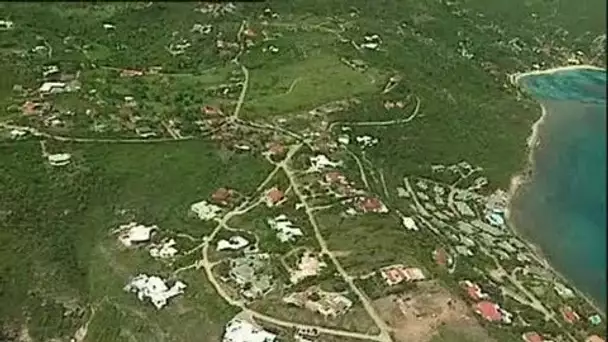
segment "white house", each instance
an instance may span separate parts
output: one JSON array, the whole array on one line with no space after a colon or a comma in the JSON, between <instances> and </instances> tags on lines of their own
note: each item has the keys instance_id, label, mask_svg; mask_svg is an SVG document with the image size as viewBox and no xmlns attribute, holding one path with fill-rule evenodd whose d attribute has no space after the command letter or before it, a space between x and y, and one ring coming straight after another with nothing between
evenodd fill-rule
<instances>
[{"instance_id":1,"label":"white house","mask_svg":"<svg viewBox=\"0 0 608 342\"><path fill-rule=\"evenodd\" d=\"M329 167L330 168L334 168L338 167L342 165L342 161L334 162L328 159L325 155L321 154L317 155L309 158L312 165L311 166L309 170L310 171L317 172L321 170Z\"/></svg>"},{"instance_id":2,"label":"white house","mask_svg":"<svg viewBox=\"0 0 608 342\"><path fill-rule=\"evenodd\" d=\"M286 216L282 214L278 216L273 219L269 218L267 221L268 224L272 229L277 231L277 238L282 242L287 242L295 240L295 238L303 235L303 232L298 228L294 226L292 222L288 220Z\"/></svg>"},{"instance_id":3,"label":"white house","mask_svg":"<svg viewBox=\"0 0 608 342\"><path fill-rule=\"evenodd\" d=\"M10 131L10 134L13 139L16 139L25 136L27 133L27 131L16 129L14 129Z\"/></svg>"},{"instance_id":4,"label":"white house","mask_svg":"<svg viewBox=\"0 0 608 342\"><path fill-rule=\"evenodd\" d=\"M71 155L67 153L61 153L57 154L51 154L47 156L49 163L53 166L63 166L69 164L71 159Z\"/></svg>"},{"instance_id":5,"label":"white house","mask_svg":"<svg viewBox=\"0 0 608 342\"><path fill-rule=\"evenodd\" d=\"M154 230L158 230L157 226L146 226L133 222L127 223L129 224L119 226L119 230L120 234L118 238L121 243L127 247L131 246L135 243L147 242L149 241Z\"/></svg>"},{"instance_id":6,"label":"white house","mask_svg":"<svg viewBox=\"0 0 608 342\"><path fill-rule=\"evenodd\" d=\"M198 216L202 220L210 220L216 217L221 211L221 207L211 204L206 201L201 201L191 205L190 210Z\"/></svg>"},{"instance_id":7,"label":"white house","mask_svg":"<svg viewBox=\"0 0 608 342\"><path fill-rule=\"evenodd\" d=\"M222 342L276 342L276 335L269 332L263 329L255 327L255 326L248 322L240 319L234 319L226 325Z\"/></svg>"},{"instance_id":8,"label":"white house","mask_svg":"<svg viewBox=\"0 0 608 342\"><path fill-rule=\"evenodd\" d=\"M66 87L66 84L62 82L46 82L42 84L43 85L39 88L39 92L44 93L57 93L64 92Z\"/></svg>"},{"instance_id":9,"label":"white house","mask_svg":"<svg viewBox=\"0 0 608 342\"><path fill-rule=\"evenodd\" d=\"M157 258L164 259L173 257L179 252L175 247L177 242L173 239L171 239L164 243L159 246L152 246L149 251L149 253L153 258Z\"/></svg>"},{"instance_id":10,"label":"white house","mask_svg":"<svg viewBox=\"0 0 608 342\"><path fill-rule=\"evenodd\" d=\"M170 289L161 278L156 276L149 276L145 274L140 274L132 279L124 288L124 291L136 293L139 300L142 301L146 298L150 298L151 301L156 308L160 309L167 304L167 300L180 294L182 294L187 285L180 281L176 281Z\"/></svg>"},{"instance_id":11,"label":"white house","mask_svg":"<svg viewBox=\"0 0 608 342\"><path fill-rule=\"evenodd\" d=\"M242 237L237 235L238 236L233 236L226 240L223 239L217 242L217 251L228 250L237 250L247 246L250 242L248 240Z\"/></svg>"},{"instance_id":12,"label":"white house","mask_svg":"<svg viewBox=\"0 0 608 342\"><path fill-rule=\"evenodd\" d=\"M411 230L418 231L419 229L417 226L415 221L410 217L402 217L402 223L406 229Z\"/></svg>"}]
</instances>

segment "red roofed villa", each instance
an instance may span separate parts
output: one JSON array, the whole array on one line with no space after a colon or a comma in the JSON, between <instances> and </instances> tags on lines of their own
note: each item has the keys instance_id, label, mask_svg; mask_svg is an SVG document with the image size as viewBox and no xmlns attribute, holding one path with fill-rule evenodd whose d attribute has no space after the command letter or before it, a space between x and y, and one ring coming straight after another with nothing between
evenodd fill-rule
<instances>
[{"instance_id":1,"label":"red roofed villa","mask_svg":"<svg viewBox=\"0 0 608 342\"><path fill-rule=\"evenodd\" d=\"M498 321L502 321L503 316L500 310L498 305L492 302L488 301L482 301L474 305L474 310L479 314L485 319L493 322Z\"/></svg>"},{"instance_id":2,"label":"red roofed villa","mask_svg":"<svg viewBox=\"0 0 608 342\"><path fill-rule=\"evenodd\" d=\"M271 155L278 155L276 156L282 155L284 154L286 149L285 146L278 142L272 142L268 144L267 145L268 151L270 154Z\"/></svg>"},{"instance_id":3,"label":"red roofed villa","mask_svg":"<svg viewBox=\"0 0 608 342\"><path fill-rule=\"evenodd\" d=\"M576 322L580 319L579 315L569 306L565 306L560 309L560 310L565 321L571 324L575 323Z\"/></svg>"},{"instance_id":4,"label":"red roofed villa","mask_svg":"<svg viewBox=\"0 0 608 342\"><path fill-rule=\"evenodd\" d=\"M522 335L522 339L527 342L544 342L544 338L542 336L535 332L527 332Z\"/></svg>"},{"instance_id":5,"label":"red roofed villa","mask_svg":"<svg viewBox=\"0 0 608 342\"><path fill-rule=\"evenodd\" d=\"M381 268L380 271L382 278L386 280L387 284L390 286L400 283L405 280L405 281L409 281L424 280L425 276L419 268L407 267L401 264L393 265Z\"/></svg>"},{"instance_id":6,"label":"red roofed villa","mask_svg":"<svg viewBox=\"0 0 608 342\"><path fill-rule=\"evenodd\" d=\"M206 115L216 115L220 113L220 111L217 107L209 106L208 105L201 108L201 112Z\"/></svg>"},{"instance_id":7,"label":"red roofed villa","mask_svg":"<svg viewBox=\"0 0 608 342\"><path fill-rule=\"evenodd\" d=\"M265 197L267 206L271 207L274 206L282 200L284 199L284 193L276 187L273 187L267 191Z\"/></svg>"},{"instance_id":8,"label":"red roofed villa","mask_svg":"<svg viewBox=\"0 0 608 342\"><path fill-rule=\"evenodd\" d=\"M211 198L214 202L226 205L230 199L233 193L233 190L228 189L224 188L219 188L212 194Z\"/></svg>"},{"instance_id":9,"label":"red roofed villa","mask_svg":"<svg viewBox=\"0 0 608 342\"><path fill-rule=\"evenodd\" d=\"M469 280L464 280L462 284L467 292L468 296L472 299L477 301L483 299L488 298L488 295L482 292L481 288L475 283L470 282Z\"/></svg>"},{"instance_id":10,"label":"red roofed villa","mask_svg":"<svg viewBox=\"0 0 608 342\"><path fill-rule=\"evenodd\" d=\"M143 71L130 69L123 69L122 71L121 69L120 76L123 77L127 77L142 76L144 75Z\"/></svg>"},{"instance_id":11,"label":"red roofed villa","mask_svg":"<svg viewBox=\"0 0 608 342\"><path fill-rule=\"evenodd\" d=\"M358 206L359 209L364 212L385 213L389 211L386 207L378 198L374 197L366 197L359 201Z\"/></svg>"}]
</instances>

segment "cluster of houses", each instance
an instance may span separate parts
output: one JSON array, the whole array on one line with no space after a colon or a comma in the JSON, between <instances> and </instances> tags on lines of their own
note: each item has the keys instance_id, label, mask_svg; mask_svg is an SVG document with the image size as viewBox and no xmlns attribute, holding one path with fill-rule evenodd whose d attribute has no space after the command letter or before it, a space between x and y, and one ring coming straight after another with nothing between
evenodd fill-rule
<instances>
[{"instance_id":1,"label":"cluster of houses","mask_svg":"<svg viewBox=\"0 0 608 342\"><path fill-rule=\"evenodd\" d=\"M150 243L154 234L159 231L158 226L154 225L147 226L133 221L126 224L121 225L112 232L117 235L118 241L125 247L130 248L147 245L149 254L153 259L169 259L175 257L178 252L175 239L170 238L166 238L158 243ZM146 274L141 274L132 278L124 288L125 291L136 293L139 300L144 301L147 297L157 309L163 308L169 299L183 293L187 285L178 280L170 288L167 284L167 281L157 276L150 276Z\"/></svg>"},{"instance_id":2,"label":"cluster of houses","mask_svg":"<svg viewBox=\"0 0 608 342\"><path fill-rule=\"evenodd\" d=\"M433 180L420 178L411 182L404 178L404 186L396 188L399 197L411 200L410 210L415 213L408 225L413 226L412 222L421 228L426 228L452 242L449 248L437 248L432 255L437 264L448 269L451 274L454 270L456 257L475 258L477 253L482 253L498 261L507 260L512 261L495 269L486 270L491 279L501 284L506 272L513 272L516 266L521 272L512 273L513 281L525 281L531 292L543 296L547 287L552 287L559 296L566 300L575 297L574 292L556 281L549 272L543 272L543 266L535 262L537 259L522 240L510 233L506 225L505 213L508 205L508 193L499 190L486 197L474 191L486 184L485 177L477 177L474 182L474 186L464 189L449 187ZM466 280L461 283L473 303L473 310L487 321L508 324L513 321L513 314L483 293L478 285ZM450 172L462 178L467 178L481 169L464 162L447 166L433 165L433 172ZM564 322L574 325L582 319L573 307L564 304L557 309ZM399 272L393 271L395 282L400 281Z\"/></svg>"}]
</instances>

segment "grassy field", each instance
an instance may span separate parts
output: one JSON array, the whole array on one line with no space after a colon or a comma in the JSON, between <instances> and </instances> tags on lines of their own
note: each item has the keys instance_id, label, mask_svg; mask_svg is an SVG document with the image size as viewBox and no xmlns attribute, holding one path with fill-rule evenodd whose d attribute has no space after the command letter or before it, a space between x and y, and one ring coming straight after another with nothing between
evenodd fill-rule
<instances>
[{"instance_id":1,"label":"grassy field","mask_svg":"<svg viewBox=\"0 0 608 342\"><path fill-rule=\"evenodd\" d=\"M167 276L172 268L152 261L145 251L124 251L108 233L119 225L132 219L145 224L158 224L161 234L168 236L180 232L199 238L209 233L211 226L187 217L190 203L207 198L216 187L229 186L245 193L252 190L270 169L261 162L246 156L218 152L209 143L193 142L158 145L51 145L48 151L68 151L73 154L73 163L65 168L55 170L43 162L37 141L19 144L5 144L0 148L2 226L0 238L7 249L2 250L2 283L0 321L7 324L14 318L14 324L23 323L26 317L30 318L30 331L37 338L51 338L69 335L90 316L90 312L81 316L68 315L63 320L55 318L49 323L46 311L51 305L40 307L42 302L57 303L53 310L66 311L72 307L99 306L92 319L90 341L113 341L130 340L128 335L153 336L159 341L194 341L203 336L220 336L224 322L234 313L209 286L202 272L184 273L183 278L189 287L185 295L164 311L158 312L150 305L139 303L134 295L124 293L121 288L136 272L156 272ZM44 300L31 300L33 293ZM185 247L178 238L178 244Z\"/></svg>"},{"instance_id":2,"label":"grassy field","mask_svg":"<svg viewBox=\"0 0 608 342\"><path fill-rule=\"evenodd\" d=\"M370 78L374 71L369 71L367 75L351 69L342 63L336 55L317 55L308 57L299 63L282 66L274 69L263 68L259 69L253 69L250 73L251 82L250 86L252 90L248 96L249 100L243 109L244 115L252 117L259 116L269 116L290 113L304 110L308 110L331 101L339 100L358 95L369 93L378 89L378 84L374 84Z\"/></svg>"}]
</instances>

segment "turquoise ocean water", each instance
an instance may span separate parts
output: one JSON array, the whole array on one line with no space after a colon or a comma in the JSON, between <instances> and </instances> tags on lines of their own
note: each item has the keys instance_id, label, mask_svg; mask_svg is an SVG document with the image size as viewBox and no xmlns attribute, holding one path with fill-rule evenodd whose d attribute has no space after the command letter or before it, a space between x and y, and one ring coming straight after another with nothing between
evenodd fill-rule
<instances>
[{"instance_id":1,"label":"turquoise ocean water","mask_svg":"<svg viewBox=\"0 0 608 342\"><path fill-rule=\"evenodd\" d=\"M535 168L530 182L518 194L513 202L512 217L519 231L540 247L544 255L557 270L572 281L577 288L590 295L602 309L606 310L606 128L606 72L585 69L564 71L552 74L528 76L520 80L525 89L547 109L547 116L539 132L539 143L534 153Z\"/></svg>"}]
</instances>

